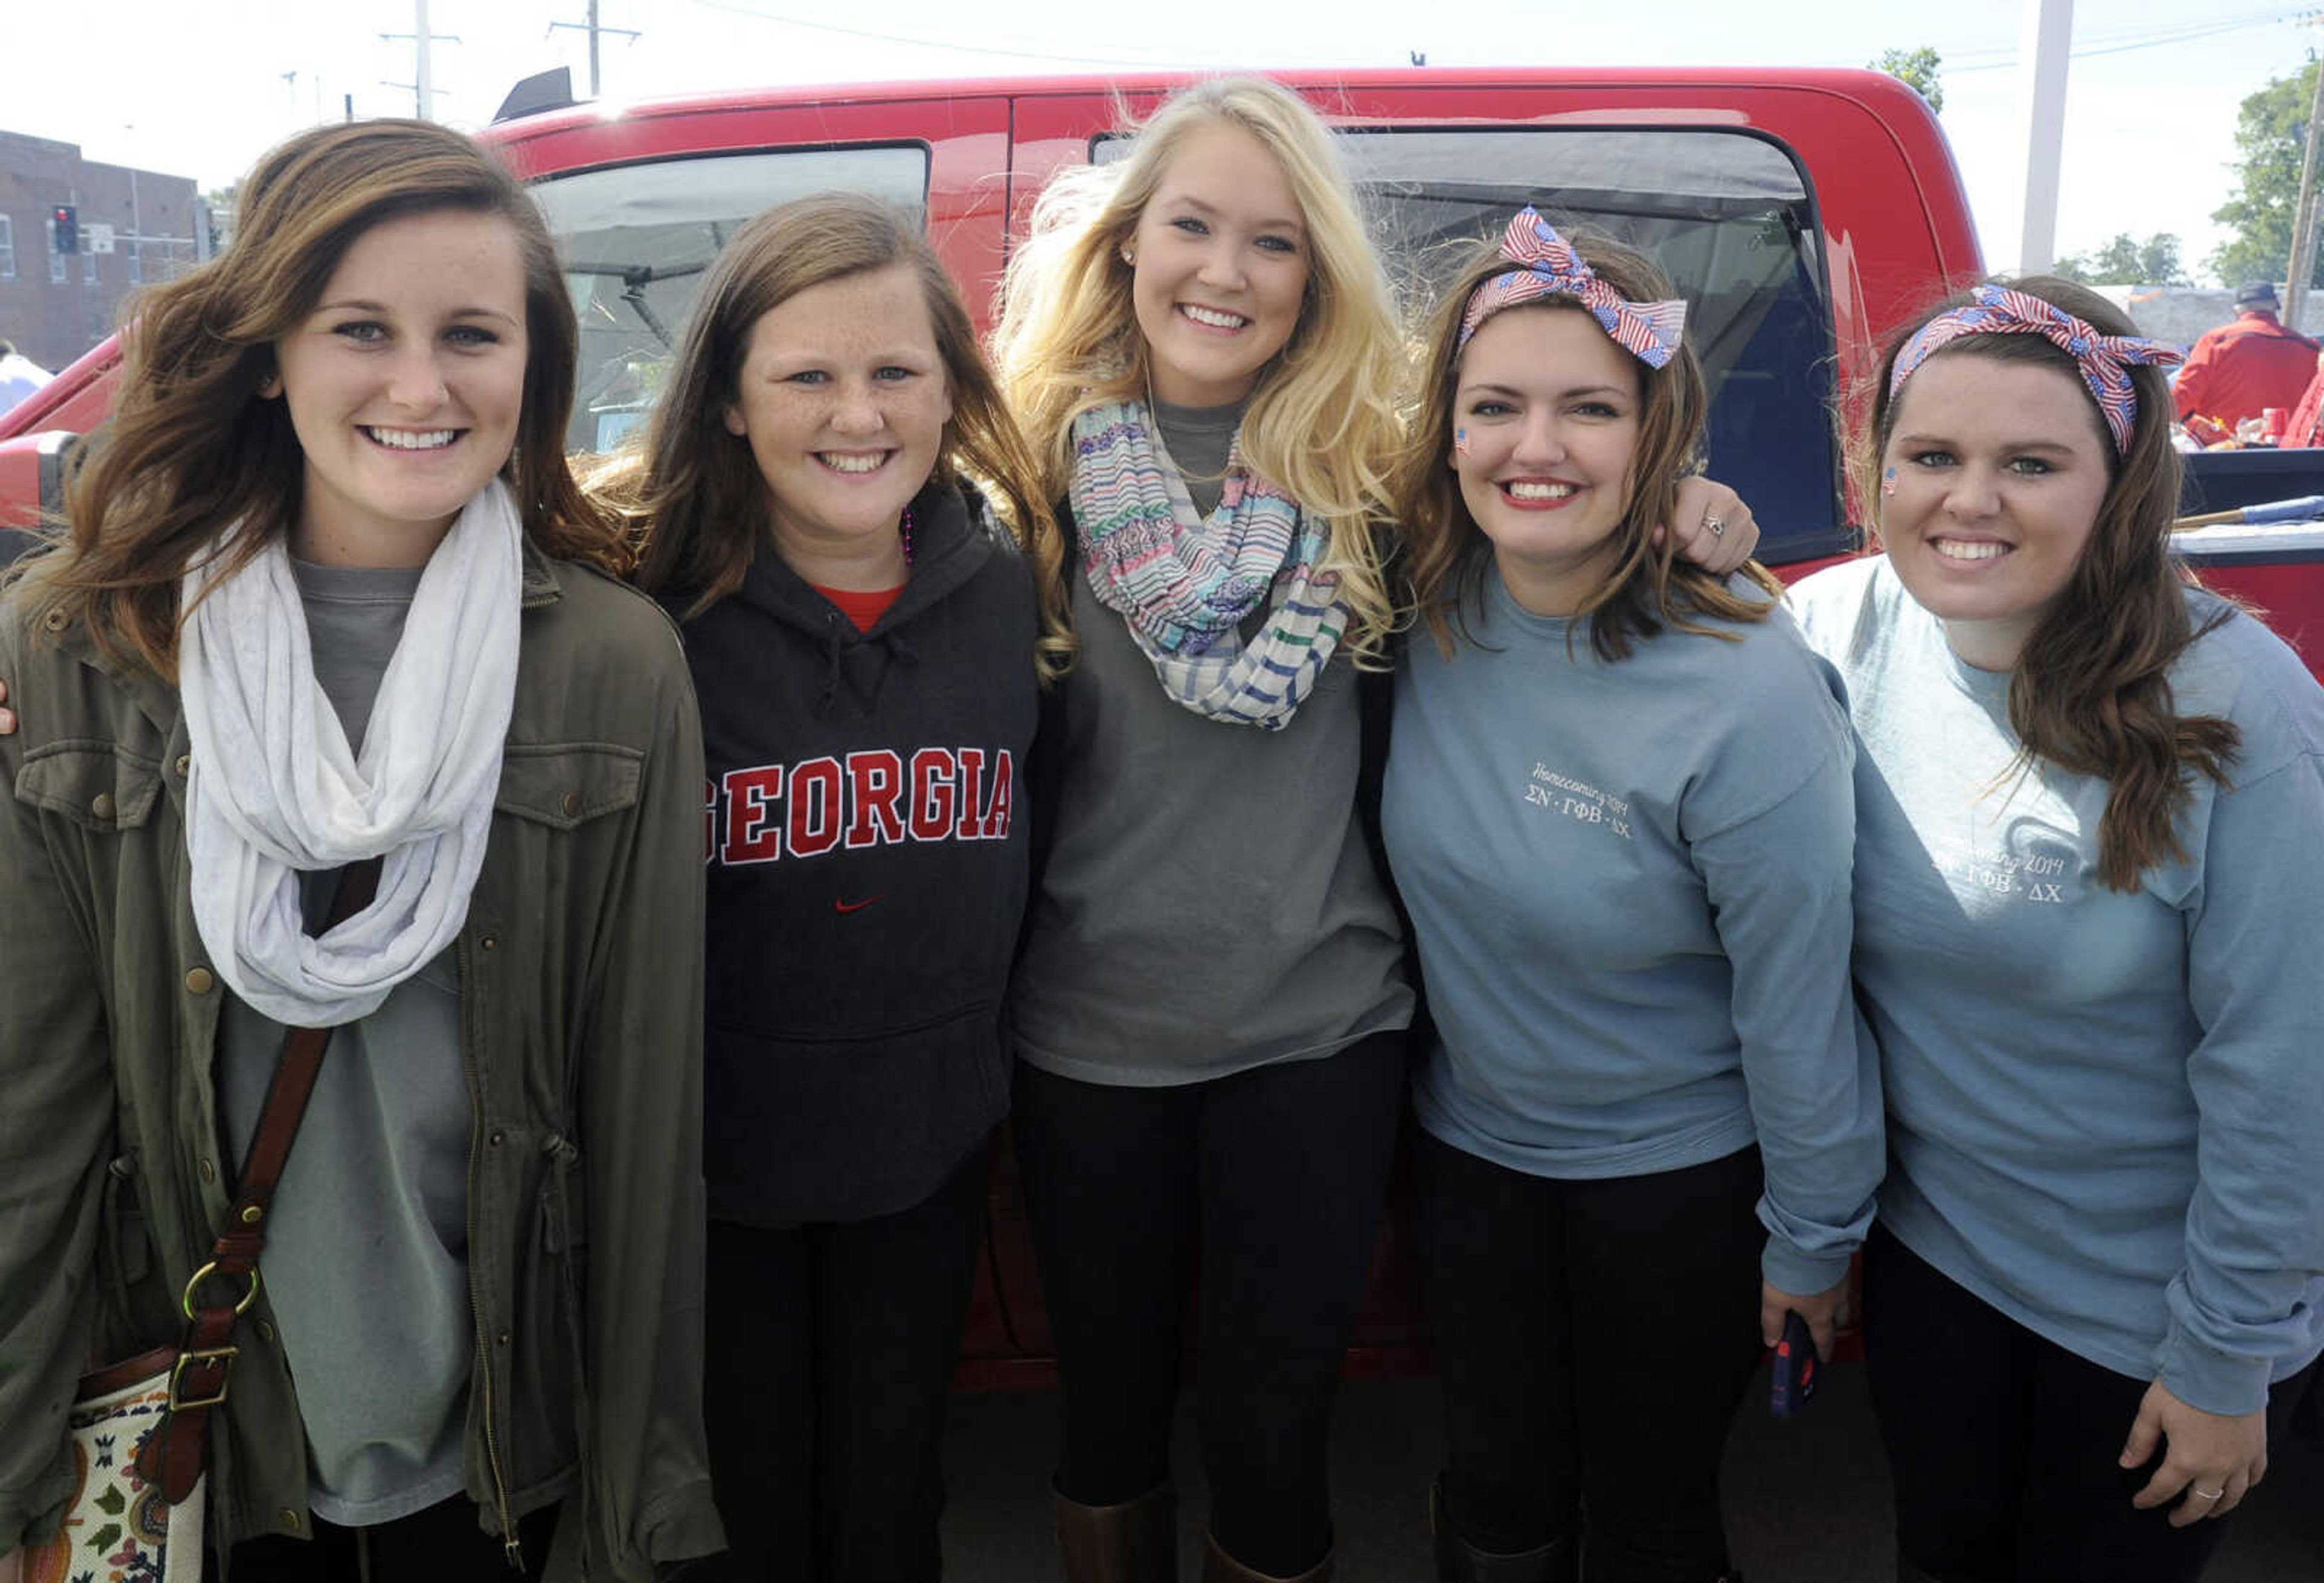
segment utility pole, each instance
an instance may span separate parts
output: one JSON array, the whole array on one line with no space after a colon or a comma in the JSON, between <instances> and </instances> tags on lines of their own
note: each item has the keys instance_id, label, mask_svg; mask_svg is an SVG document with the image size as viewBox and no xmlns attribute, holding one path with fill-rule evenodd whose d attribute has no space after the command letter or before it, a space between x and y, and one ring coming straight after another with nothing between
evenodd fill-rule
<instances>
[{"instance_id":1,"label":"utility pole","mask_svg":"<svg viewBox=\"0 0 2324 1583\"><path fill-rule=\"evenodd\" d=\"M602 26L599 18L599 0L587 0L586 22L579 23L554 21L549 25L551 33L560 29L586 32L588 35L588 93L592 99L601 97L600 38L601 33L615 33L633 40L641 35L638 30Z\"/></svg>"},{"instance_id":2,"label":"utility pole","mask_svg":"<svg viewBox=\"0 0 2324 1583\"><path fill-rule=\"evenodd\" d=\"M387 41L410 40L415 45L415 81L410 84L385 83L382 86L410 88L415 94L417 116L421 119L432 119L432 100L437 91L432 83L432 43L438 41L456 43L462 41L457 35L433 34L429 29L428 0L414 0L415 27L413 33L381 33L380 37Z\"/></svg>"},{"instance_id":3,"label":"utility pole","mask_svg":"<svg viewBox=\"0 0 2324 1583\"><path fill-rule=\"evenodd\" d=\"M2022 108L2025 139L2025 181L2019 249L2019 272L2025 273L2045 272L2052 265L2073 0L2024 0L2024 26L2019 60Z\"/></svg>"},{"instance_id":4,"label":"utility pole","mask_svg":"<svg viewBox=\"0 0 2324 1583\"><path fill-rule=\"evenodd\" d=\"M2318 66L2317 82L2306 126L2305 149L2295 214L2296 217L2289 265L2283 323L2298 333L2313 271L2319 234L2316 189L2319 141L2324 138L2324 65Z\"/></svg>"}]
</instances>

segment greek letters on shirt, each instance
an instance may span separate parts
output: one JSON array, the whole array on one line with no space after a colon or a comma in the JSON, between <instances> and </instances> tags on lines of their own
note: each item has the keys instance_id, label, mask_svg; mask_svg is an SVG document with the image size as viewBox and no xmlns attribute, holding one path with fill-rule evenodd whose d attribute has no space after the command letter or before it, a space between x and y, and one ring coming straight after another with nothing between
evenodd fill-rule
<instances>
[{"instance_id":1,"label":"greek letters on shirt","mask_svg":"<svg viewBox=\"0 0 2324 1583\"><path fill-rule=\"evenodd\" d=\"M1012 825L1015 765L1009 749L927 747L908 755L885 749L737 768L706 782L706 862L743 866L904 842L1006 840Z\"/></svg>"},{"instance_id":2,"label":"greek letters on shirt","mask_svg":"<svg viewBox=\"0 0 2324 1583\"><path fill-rule=\"evenodd\" d=\"M2014 899L2034 905L2061 905L2078 897L2080 860L2072 838L2030 816L2012 819L1999 832L1998 850L1989 836L1983 841L1933 836L1927 843L1931 863L1959 892L1983 893L1997 900Z\"/></svg>"},{"instance_id":3,"label":"greek letters on shirt","mask_svg":"<svg viewBox=\"0 0 2324 1583\"><path fill-rule=\"evenodd\" d=\"M1634 840L1629 824L1631 810L1628 801L1536 761L1522 788L1523 800L1528 805L1585 825L1600 828L1625 841Z\"/></svg>"}]
</instances>

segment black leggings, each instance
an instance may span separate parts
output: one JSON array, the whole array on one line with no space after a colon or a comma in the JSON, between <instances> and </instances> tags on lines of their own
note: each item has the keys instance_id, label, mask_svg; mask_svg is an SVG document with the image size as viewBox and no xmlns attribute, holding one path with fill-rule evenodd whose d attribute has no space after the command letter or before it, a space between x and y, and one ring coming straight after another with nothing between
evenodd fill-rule
<instances>
[{"instance_id":1,"label":"black leggings","mask_svg":"<svg viewBox=\"0 0 2324 1583\"><path fill-rule=\"evenodd\" d=\"M1529 1175L1480 1158L1423 1133L1416 1155L1423 1272L1445 1405L1448 1450L1440 1516L1477 1550L1514 1555L1584 1533L1595 1583L1709 1583L1729 1569L1717 1477L1729 1427L1761 1357L1758 1295L1765 1231L1755 1216L1762 1173L1756 1146L1694 1167L1612 1180L1555 1180Z\"/></svg>"},{"instance_id":2,"label":"black leggings","mask_svg":"<svg viewBox=\"0 0 2324 1583\"><path fill-rule=\"evenodd\" d=\"M711 1583L929 1583L939 1576L944 1416L982 1235L988 1150L979 1146L927 1201L899 1213L868 1220L770 1229L712 1221L707 1240L706 1415L714 1491L731 1549L687 1570L688 1578Z\"/></svg>"},{"instance_id":3,"label":"black leggings","mask_svg":"<svg viewBox=\"0 0 2324 1583\"><path fill-rule=\"evenodd\" d=\"M2085 1360L2008 1318L1923 1260L1883 1228L1876 1227L1867 1248L1866 1335L1872 1398L1895 1477L1899 1556L1940 1583L2189 1583L2200 1575L2224 1533L2224 1516L2172 1528L2166 1520L2178 1501L2142 1511L2130 1504L2163 1459L2126 1472L2117 1459L2149 1385ZM2270 1399L2270 1439L2279 1438L2308 1377L2305 1372L2277 1385Z\"/></svg>"},{"instance_id":4,"label":"black leggings","mask_svg":"<svg viewBox=\"0 0 2324 1583\"><path fill-rule=\"evenodd\" d=\"M1067 1500L1097 1506L1130 1501L1166 1480L1188 1282L1200 1260L1196 1321L1200 1440L1212 1497L1211 1534L1233 1559L1261 1573L1294 1577L1314 1567L1332 1548L1327 1464L1331 1403L1374 1245L1406 1081L1403 1032L1373 1035L1323 1059L1281 1063L1180 1088L1128 1088L1084 1083L1019 1063L1013 1123L1061 1380L1063 1430L1056 1486Z\"/></svg>"},{"instance_id":5,"label":"black leggings","mask_svg":"<svg viewBox=\"0 0 2324 1583\"><path fill-rule=\"evenodd\" d=\"M232 1583L398 1583L403 1579L426 1579L428 1583L520 1583L543 1576L559 1510L552 1505L516 1522L525 1568L521 1572L510 1568L501 1538L480 1530L477 1505L462 1495L391 1522L353 1529L314 1518L310 1540L271 1534L241 1542L232 1548ZM216 1578L215 1558L206 1558L206 1576Z\"/></svg>"}]
</instances>

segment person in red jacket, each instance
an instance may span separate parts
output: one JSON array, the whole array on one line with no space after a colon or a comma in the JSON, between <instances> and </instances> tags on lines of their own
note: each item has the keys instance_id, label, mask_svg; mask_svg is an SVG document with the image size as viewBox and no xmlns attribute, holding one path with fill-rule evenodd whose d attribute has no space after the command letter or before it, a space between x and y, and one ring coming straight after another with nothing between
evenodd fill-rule
<instances>
[{"instance_id":1,"label":"person in red jacket","mask_svg":"<svg viewBox=\"0 0 2324 1583\"><path fill-rule=\"evenodd\" d=\"M2307 447L2324 446L2324 352L2319 352L2315 373L2293 411L2279 444L2282 447Z\"/></svg>"},{"instance_id":2,"label":"person in red jacket","mask_svg":"<svg viewBox=\"0 0 2324 1583\"><path fill-rule=\"evenodd\" d=\"M2241 288L2236 294L2236 319L2206 332L2197 342L2173 386L2176 412L2181 422L2199 413L2219 420L2232 430L2244 418L2260 416L2265 408L2295 408L2316 370L2319 344L2285 327L2278 318L2279 302L2273 284L2255 281Z\"/></svg>"}]
</instances>

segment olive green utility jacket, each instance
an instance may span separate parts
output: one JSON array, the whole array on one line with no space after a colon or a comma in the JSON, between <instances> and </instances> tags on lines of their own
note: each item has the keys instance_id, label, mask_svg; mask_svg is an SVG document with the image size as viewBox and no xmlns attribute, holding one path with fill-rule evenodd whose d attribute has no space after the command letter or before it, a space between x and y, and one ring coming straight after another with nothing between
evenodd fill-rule
<instances>
[{"instance_id":1,"label":"olive green utility jacket","mask_svg":"<svg viewBox=\"0 0 2324 1583\"><path fill-rule=\"evenodd\" d=\"M475 1345L466 1445L466 1486L488 1532L566 1498L549 1565L557 1578L649 1579L659 1566L720 1548L700 1423L704 1201L701 1178L702 772L698 713L675 630L650 602L589 569L544 559L527 547L519 681L488 849L457 945L464 1057L474 1103L467 1255ZM103 663L78 628L31 632L19 605L0 604L0 664L23 722L0 742L0 1553L52 1530L73 1477L64 1417L81 1370L178 1338L178 1297L223 1229L239 1163L222 1157L214 1061L223 987L194 925L183 817L189 733L172 686ZM220 1548L254 1534L309 1532L305 1434L263 1289L238 1327L227 1404L212 1416L210 1529Z\"/></svg>"}]
</instances>

